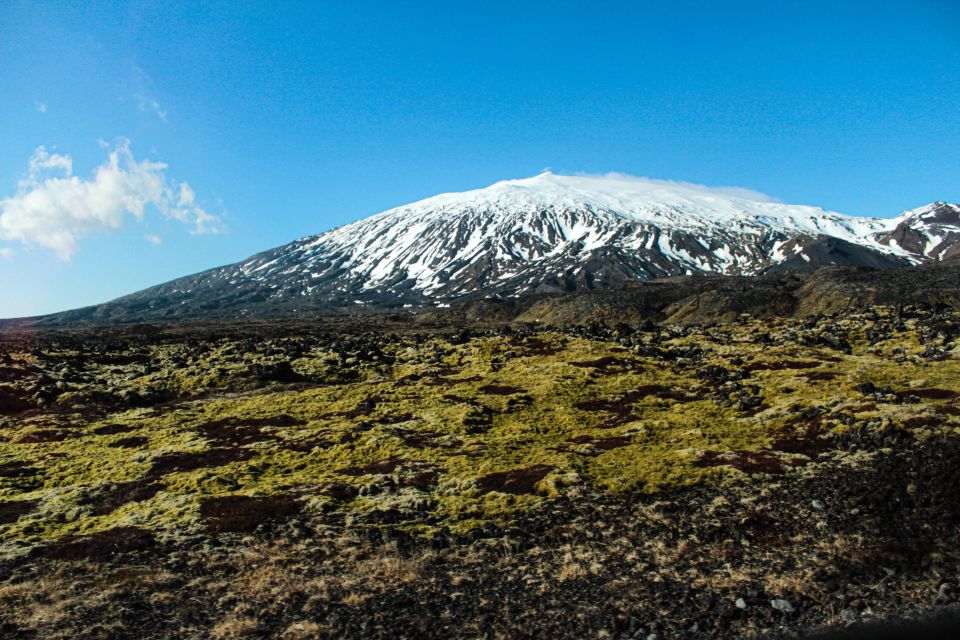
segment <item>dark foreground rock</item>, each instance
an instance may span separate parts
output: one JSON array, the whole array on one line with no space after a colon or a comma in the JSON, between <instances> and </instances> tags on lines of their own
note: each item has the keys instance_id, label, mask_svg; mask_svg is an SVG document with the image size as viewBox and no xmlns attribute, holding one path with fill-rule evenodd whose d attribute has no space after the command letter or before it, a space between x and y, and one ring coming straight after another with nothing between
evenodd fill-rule
<instances>
[{"instance_id":1,"label":"dark foreground rock","mask_svg":"<svg viewBox=\"0 0 960 640\"><path fill-rule=\"evenodd\" d=\"M905 305L788 320L744 317L701 325L591 322L546 328L519 323L455 326L382 319L383 324L331 320L0 334L4 397L26 401L0 414L0 638L640 638L933 637L950 631L960 605L960 322L956 313L930 305Z\"/></svg>"}]
</instances>

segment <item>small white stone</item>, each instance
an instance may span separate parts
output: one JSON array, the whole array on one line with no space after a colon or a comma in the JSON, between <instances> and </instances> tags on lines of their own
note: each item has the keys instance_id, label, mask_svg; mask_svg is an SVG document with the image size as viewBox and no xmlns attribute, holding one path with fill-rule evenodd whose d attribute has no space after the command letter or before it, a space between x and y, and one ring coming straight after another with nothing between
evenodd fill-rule
<instances>
[{"instance_id":1,"label":"small white stone","mask_svg":"<svg viewBox=\"0 0 960 640\"><path fill-rule=\"evenodd\" d=\"M788 601L781 599L772 599L771 602L771 606L775 609L782 611L786 613L791 613L795 610L793 606Z\"/></svg>"},{"instance_id":2,"label":"small white stone","mask_svg":"<svg viewBox=\"0 0 960 640\"><path fill-rule=\"evenodd\" d=\"M743 598L737 598L735 602L735 606L739 609L745 609L747 608L747 604Z\"/></svg>"},{"instance_id":3,"label":"small white stone","mask_svg":"<svg viewBox=\"0 0 960 640\"><path fill-rule=\"evenodd\" d=\"M820 500L813 500L811 504L814 509L821 510L825 509L825 503Z\"/></svg>"}]
</instances>

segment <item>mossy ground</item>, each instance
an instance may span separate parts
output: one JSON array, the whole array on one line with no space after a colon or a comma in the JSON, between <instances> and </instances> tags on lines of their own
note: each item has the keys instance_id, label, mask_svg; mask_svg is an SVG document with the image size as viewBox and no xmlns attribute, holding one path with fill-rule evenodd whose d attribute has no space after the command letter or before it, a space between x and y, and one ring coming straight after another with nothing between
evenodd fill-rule
<instances>
[{"instance_id":1,"label":"mossy ground","mask_svg":"<svg viewBox=\"0 0 960 640\"><path fill-rule=\"evenodd\" d=\"M124 364L123 352L99 360L74 351L45 351L45 362L61 359L79 372L44 409L0 417L0 484L0 502L28 502L35 507L0 526L0 551L16 554L58 538L124 527L142 528L163 536L201 534L212 525L202 517L203 502L226 496L283 497L296 501L304 513L378 526L383 524L425 536L506 522L514 515L567 492L588 489L653 491L705 482L736 482L749 472L799 472L817 456L844 456L828 439L853 429L906 429L929 434L955 431L959 427L960 363L955 353L935 360L919 356L932 344L919 320L895 321L889 313L831 319L828 328L789 320L741 322L703 328L655 331L624 338L590 339L574 332L546 331L456 339L452 336L384 337L357 355L328 344L282 349L224 339L194 345L160 344L141 350L141 365ZM147 407L97 404L97 394L173 397ZM251 382L251 367L262 369L287 361L295 377L281 382ZM864 382L900 393L879 402L864 396ZM7 357L24 368L38 365L36 354L11 352ZM822 338L827 331L846 340L839 348Z\"/></svg>"},{"instance_id":2,"label":"mossy ground","mask_svg":"<svg viewBox=\"0 0 960 640\"><path fill-rule=\"evenodd\" d=\"M0 636L14 638L130 638L663 637L797 637L823 625L835 630L866 621L919 616L960 602L960 464L960 316L911 307L797 320L736 319L704 326L470 326L469 330L392 321L395 332L324 323L148 328L0 335Z\"/></svg>"}]
</instances>

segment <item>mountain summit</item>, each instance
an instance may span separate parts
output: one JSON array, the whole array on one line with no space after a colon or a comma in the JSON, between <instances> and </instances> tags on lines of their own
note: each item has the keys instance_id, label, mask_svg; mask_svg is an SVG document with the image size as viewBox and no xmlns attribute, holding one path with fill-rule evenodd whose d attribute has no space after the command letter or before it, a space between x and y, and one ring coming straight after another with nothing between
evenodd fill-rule
<instances>
[{"instance_id":1,"label":"mountain summit","mask_svg":"<svg viewBox=\"0 0 960 640\"><path fill-rule=\"evenodd\" d=\"M463 299L609 287L626 280L647 279L700 272L748 275L783 269L810 270L833 264L881 267L895 267L948 258L960 249L960 206L937 202L893 218L853 217L809 206L784 204L753 192L610 174L605 176L565 176L546 172L530 178L498 182L483 189L438 195L252 256L242 262L179 279L84 311L90 317L138 319L342 311L366 305L381 309L405 306L444 305Z\"/></svg>"}]
</instances>

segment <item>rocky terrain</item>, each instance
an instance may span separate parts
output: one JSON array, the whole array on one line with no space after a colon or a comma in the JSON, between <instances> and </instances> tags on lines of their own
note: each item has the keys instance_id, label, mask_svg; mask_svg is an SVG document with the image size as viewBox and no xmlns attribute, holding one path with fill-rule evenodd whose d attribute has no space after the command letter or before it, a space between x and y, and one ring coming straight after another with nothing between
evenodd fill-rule
<instances>
[{"instance_id":1,"label":"rocky terrain","mask_svg":"<svg viewBox=\"0 0 960 640\"><path fill-rule=\"evenodd\" d=\"M960 520L960 326L956 272L948 265L893 272L842 270L810 276L772 275L760 280L683 279L613 292L478 303L431 314L58 329L9 326L0 336L0 633L6 638L230 638L569 637L573 638L788 637L837 632L869 634L910 620L951 619L960 598L958 539ZM885 287L902 276L914 286Z\"/></svg>"}]
</instances>

